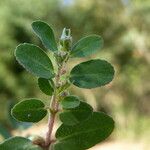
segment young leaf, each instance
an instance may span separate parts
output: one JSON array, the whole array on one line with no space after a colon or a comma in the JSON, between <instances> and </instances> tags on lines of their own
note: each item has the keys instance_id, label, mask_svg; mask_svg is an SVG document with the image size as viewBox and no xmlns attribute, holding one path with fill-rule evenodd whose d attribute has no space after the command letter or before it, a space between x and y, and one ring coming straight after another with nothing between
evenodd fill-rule
<instances>
[{"instance_id":1,"label":"young leaf","mask_svg":"<svg viewBox=\"0 0 150 150\"><path fill-rule=\"evenodd\" d=\"M92 107L88 104L84 102L80 101L80 105L78 107L70 109L66 109L61 113L59 115L60 119L63 123L67 125L72 125L70 126L77 124L78 124L86 120L92 115L93 111Z\"/></svg>"},{"instance_id":2,"label":"young leaf","mask_svg":"<svg viewBox=\"0 0 150 150\"><path fill-rule=\"evenodd\" d=\"M36 21L32 23L32 27L34 31L40 39L45 47L46 48L52 51L57 51L57 49L58 51L57 46L54 35L52 28L46 23L41 21Z\"/></svg>"},{"instance_id":3,"label":"young leaf","mask_svg":"<svg viewBox=\"0 0 150 150\"><path fill-rule=\"evenodd\" d=\"M61 102L61 106L62 104L63 109L70 109L75 108L80 105L80 99L79 101L78 97L74 96L69 96L65 97Z\"/></svg>"},{"instance_id":4,"label":"young leaf","mask_svg":"<svg viewBox=\"0 0 150 150\"><path fill-rule=\"evenodd\" d=\"M47 79L41 78L38 79L38 84L41 91L47 95L51 95L50 96L53 94L54 90L51 83L49 82L52 82Z\"/></svg>"},{"instance_id":5,"label":"young leaf","mask_svg":"<svg viewBox=\"0 0 150 150\"><path fill-rule=\"evenodd\" d=\"M37 145L33 145L31 141L28 139L21 137L15 136L17 137L12 137L8 139L2 143L0 145L0 150L13 150L11 149L16 150L42 150L42 148L41 148Z\"/></svg>"},{"instance_id":6,"label":"young leaf","mask_svg":"<svg viewBox=\"0 0 150 150\"><path fill-rule=\"evenodd\" d=\"M114 76L114 69L111 64L106 61L98 59L94 59L96 60L92 60L84 62L83 62L77 65L71 70L70 77L70 81L75 85L81 88L87 88L87 89L99 87L107 84L112 81L112 80Z\"/></svg>"},{"instance_id":7,"label":"young leaf","mask_svg":"<svg viewBox=\"0 0 150 150\"><path fill-rule=\"evenodd\" d=\"M54 73L53 68L51 61L45 52L37 46L36 46L32 44L24 43L25 44L21 44L16 48L15 53L16 58L19 63L26 69L30 72L39 77L46 78L48 79L54 77Z\"/></svg>"},{"instance_id":8,"label":"young leaf","mask_svg":"<svg viewBox=\"0 0 150 150\"><path fill-rule=\"evenodd\" d=\"M91 35L86 37L85 37L78 41L73 47L71 53L71 57L83 57L91 55L95 53L103 47L103 40L101 36L95 35Z\"/></svg>"},{"instance_id":9,"label":"young leaf","mask_svg":"<svg viewBox=\"0 0 150 150\"><path fill-rule=\"evenodd\" d=\"M110 117L103 113L98 112L94 112L92 116L86 121L80 124L73 126L69 126L62 124L58 129L56 133L56 137L58 141L54 144L54 150L83 150L88 149L100 142L106 139L112 132L114 128L114 122L111 117Z\"/></svg>"},{"instance_id":10,"label":"young leaf","mask_svg":"<svg viewBox=\"0 0 150 150\"><path fill-rule=\"evenodd\" d=\"M46 116L47 112L47 110L43 108L45 107L45 106L43 102L37 99L31 98L33 99L24 100L20 102L14 106L11 112L13 117L18 120L20 121L27 122L37 122L44 118Z\"/></svg>"}]
</instances>

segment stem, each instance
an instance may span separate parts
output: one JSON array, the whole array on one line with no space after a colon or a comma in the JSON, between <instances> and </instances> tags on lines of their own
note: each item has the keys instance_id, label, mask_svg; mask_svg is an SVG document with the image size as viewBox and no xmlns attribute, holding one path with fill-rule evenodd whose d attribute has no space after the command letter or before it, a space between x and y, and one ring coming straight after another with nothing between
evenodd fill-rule
<instances>
[{"instance_id":1,"label":"stem","mask_svg":"<svg viewBox=\"0 0 150 150\"><path fill-rule=\"evenodd\" d=\"M46 136L45 143L45 147L48 148L52 142L53 141L52 137L52 133L54 125L56 114L58 111L59 104L57 98L57 87L59 84L61 73L61 71L63 67L63 64L62 67L61 66L58 70L58 74L56 75L55 82L55 88L53 97L51 99L50 107L50 111L48 121L48 130Z\"/></svg>"},{"instance_id":2,"label":"stem","mask_svg":"<svg viewBox=\"0 0 150 150\"><path fill-rule=\"evenodd\" d=\"M56 108L55 104L56 106L55 102L56 104L55 100L56 102L56 96L54 95L51 100L51 104L50 108L53 110L55 108L54 112L53 113L51 112L49 113L48 124L48 130L46 135L45 144L46 147L50 147L48 146L50 145L52 140L51 137L54 125L55 118L57 110L56 109L58 109L58 104Z\"/></svg>"}]
</instances>

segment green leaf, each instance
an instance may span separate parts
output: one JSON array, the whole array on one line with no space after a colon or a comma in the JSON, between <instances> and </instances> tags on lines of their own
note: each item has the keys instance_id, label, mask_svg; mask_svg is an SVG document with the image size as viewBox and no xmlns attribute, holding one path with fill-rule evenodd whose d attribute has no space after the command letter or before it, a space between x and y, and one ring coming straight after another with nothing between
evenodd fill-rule
<instances>
[{"instance_id":1,"label":"green leaf","mask_svg":"<svg viewBox=\"0 0 150 150\"><path fill-rule=\"evenodd\" d=\"M16 103L14 101L10 100L9 102L8 100L7 111L7 118L8 116L9 123L13 129L18 129L25 130L29 128L34 124L30 122L31 123L27 122L18 122L15 118L14 120L14 116L13 118L11 114L11 109L13 108Z\"/></svg>"},{"instance_id":2,"label":"green leaf","mask_svg":"<svg viewBox=\"0 0 150 150\"><path fill-rule=\"evenodd\" d=\"M39 78L38 80L38 84L41 91L47 95L51 95L50 96L53 94L54 90L52 86L51 81L47 80L49 79Z\"/></svg>"},{"instance_id":3,"label":"green leaf","mask_svg":"<svg viewBox=\"0 0 150 150\"><path fill-rule=\"evenodd\" d=\"M21 137L15 136L17 137L12 137L8 139L2 143L0 145L0 150L42 150L39 146L35 145L33 145L31 141L28 139Z\"/></svg>"},{"instance_id":4,"label":"green leaf","mask_svg":"<svg viewBox=\"0 0 150 150\"><path fill-rule=\"evenodd\" d=\"M95 53L100 50L103 46L103 40L101 36L95 35L92 35L85 37L78 41L73 47L71 53L71 57L83 57L91 55Z\"/></svg>"},{"instance_id":5,"label":"green leaf","mask_svg":"<svg viewBox=\"0 0 150 150\"><path fill-rule=\"evenodd\" d=\"M114 122L111 117L110 117L103 113L98 112L94 112L92 116L86 121L80 124L73 126L69 126L62 124L59 128L56 133L56 137L58 141L54 144L54 150L83 150L88 149L102 141L106 139L112 132L114 128Z\"/></svg>"},{"instance_id":6,"label":"green leaf","mask_svg":"<svg viewBox=\"0 0 150 150\"><path fill-rule=\"evenodd\" d=\"M54 77L53 65L52 65L51 61L45 52L37 46L36 46L32 44L25 43L23 44L18 45L15 51L15 55L18 62L27 70L35 75L39 77L46 78L48 79Z\"/></svg>"},{"instance_id":7,"label":"green leaf","mask_svg":"<svg viewBox=\"0 0 150 150\"><path fill-rule=\"evenodd\" d=\"M92 107L88 104L84 102L80 101L80 105L78 107L70 109L65 109L63 112L59 114L60 119L64 124L69 125L73 125L78 124L86 120L92 115L93 111Z\"/></svg>"},{"instance_id":8,"label":"green leaf","mask_svg":"<svg viewBox=\"0 0 150 150\"><path fill-rule=\"evenodd\" d=\"M14 106L11 112L13 117L18 120L20 121L27 122L37 122L44 118L46 116L47 112L48 111L44 108L45 106L43 102L37 99L31 98L33 99L30 99L24 100L20 102Z\"/></svg>"},{"instance_id":9,"label":"green leaf","mask_svg":"<svg viewBox=\"0 0 150 150\"><path fill-rule=\"evenodd\" d=\"M62 104L63 109L70 109L75 108L80 105L80 102L78 97L74 96L69 96L65 97L61 102L61 106Z\"/></svg>"},{"instance_id":10,"label":"green leaf","mask_svg":"<svg viewBox=\"0 0 150 150\"><path fill-rule=\"evenodd\" d=\"M114 69L111 64L104 60L96 59L95 60L91 60L89 61L83 62L75 66L71 71L70 75L70 79L71 83L72 83L77 86L81 88L87 88L87 89L99 87L107 84L112 81L112 80L114 76Z\"/></svg>"},{"instance_id":11,"label":"green leaf","mask_svg":"<svg viewBox=\"0 0 150 150\"><path fill-rule=\"evenodd\" d=\"M45 47L46 48L52 51L57 51L57 49L58 51L57 46L54 35L52 28L46 23L41 21L36 21L32 23L32 27L37 36L39 37Z\"/></svg>"}]
</instances>

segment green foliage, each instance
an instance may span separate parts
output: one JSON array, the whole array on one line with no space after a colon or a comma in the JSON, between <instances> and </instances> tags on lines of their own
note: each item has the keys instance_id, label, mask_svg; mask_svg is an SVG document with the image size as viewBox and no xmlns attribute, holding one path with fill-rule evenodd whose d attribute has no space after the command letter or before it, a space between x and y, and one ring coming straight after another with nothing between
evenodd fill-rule
<instances>
[{"instance_id":1,"label":"green foliage","mask_svg":"<svg viewBox=\"0 0 150 150\"><path fill-rule=\"evenodd\" d=\"M57 65L55 70L52 63L48 56L42 49L37 46L30 44L21 44L16 48L15 55L17 60L24 68L40 78L38 78L38 84L41 91L47 95L52 96L51 100L50 105L45 107L44 103L40 100L34 98L30 99L27 99L16 104L11 111L12 115L16 120L24 122L37 122L43 119L46 115L48 110L50 115L48 121L48 129L46 139L41 141L37 139L32 141L36 145L40 145L42 149L49 149L52 140L51 135L55 119L56 114L59 113L59 118L62 124L58 129L56 133L57 141L53 144L54 150L71 150L69 149L78 150L82 150L87 149L104 140L110 135L113 130L114 126L114 122L110 117L105 114L98 112L93 112L93 108L88 104L86 102L80 101L80 99L75 96L69 95L68 88L73 84L81 88L94 88L102 86L108 84L113 78L114 74L114 70L112 66L106 61L98 59L86 61L79 64L73 68L69 74L66 69L67 61L72 57L79 57L88 56L96 52L102 48L103 42L102 37L95 35L83 38L72 47L72 40L71 33L70 29L64 28L59 42L58 48L58 52L55 52L57 47L52 29L45 23L40 21L36 21L32 23L32 27L41 40L45 47L53 52L54 61ZM1 147L5 146L7 148L16 146L16 150L23 149L27 150L36 148L31 143L28 139L23 139L19 137L15 137L5 142L0 145ZM16 142L18 139L18 147ZM50 78L54 78L53 80Z\"/></svg>"},{"instance_id":2,"label":"green foliage","mask_svg":"<svg viewBox=\"0 0 150 150\"><path fill-rule=\"evenodd\" d=\"M71 57L85 57L93 54L97 52L103 47L103 41L102 37L95 35L90 35L92 36L88 36L84 38L83 38L76 43L72 48L71 55Z\"/></svg>"},{"instance_id":3,"label":"green foliage","mask_svg":"<svg viewBox=\"0 0 150 150\"><path fill-rule=\"evenodd\" d=\"M92 60L81 63L76 66L72 69L70 75L71 73L70 81L75 85L81 88L87 88L87 89L99 87L107 84L112 81L114 74L114 70L112 66L106 61L98 59L94 60Z\"/></svg>"},{"instance_id":4,"label":"green foliage","mask_svg":"<svg viewBox=\"0 0 150 150\"><path fill-rule=\"evenodd\" d=\"M73 125L78 124L86 120L92 115L93 111L92 107L88 104L84 102L80 101L80 105L78 107L71 109L64 109L62 113L59 114L60 119L64 124L69 125Z\"/></svg>"},{"instance_id":5,"label":"green foliage","mask_svg":"<svg viewBox=\"0 0 150 150\"><path fill-rule=\"evenodd\" d=\"M53 31L49 25L44 22L40 21L36 21L32 23L32 27L35 32L42 42L45 47L46 48L52 51L57 51L58 49L57 50L57 45L55 39Z\"/></svg>"},{"instance_id":6,"label":"green foliage","mask_svg":"<svg viewBox=\"0 0 150 150\"><path fill-rule=\"evenodd\" d=\"M36 46L32 44L23 43L25 44L21 44L16 48L15 53L16 58L19 63L28 71L32 73L37 76L48 79L54 77L53 67L51 62L49 58L45 52L43 50Z\"/></svg>"},{"instance_id":7,"label":"green foliage","mask_svg":"<svg viewBox=\"0 0 150 150\"><path fill-rule=\"evenodd\" d=\"M108 116L103 113L95 112L94 112L92 116L86 121L78 125L73 126L69 126L62 124L59 128L56 133L56 137L58 141L54 146L54 149L57 150L64 150L62 149L69 150L84 150L89 148L102 141L108 137L110 135L114 128L114 121Z\"/></svg>"},{"instance_id":8,"label":"green foliage","mask_svg":"<svg viewBox=\"0 0 150 150\"><path fill-rule=\"evenodd\" d=\"M31 141L28 139L21 137L14 137L7 139L7 140L0 144L0 150L13 150L11 149L16 150L43 150L38 146L33 144L32 141Z\"/></svg>"},{"instance_id":9,"label":"green foliage","mask_svg":"<svg viewBox=\"0 0 150 150\"><path fill-rule=\"evenodd\" d=\"M51 80L46 79L42 78L39 78L38 80L38 84L41 91L47 95L51 95L50 96L53 94L54 90L52 84L53 81Z\"/></svg>"},{"instance_id":10,"label":"green foliage","mask_svg":"<svg viewBox=\"0 0 150 150\"><path fill-rule=\"evenodd\" d=\"M65 109L70 109L75 108L80 105L80 101L79 101L78 97L74 96L70 95L72 96L68 96L64 98L61 102L62 108Z\"/></svg>"},{"instance_id":11,"label":"green foliage","mask_svg":"<svg viewBox=\"0 0 150 150\"><path fill-rule=\"evenodd\" d=\"M28 100L24 100L15 105L11 112L13 117L19 121L28 122L37 122L44 118L46 116L47 112L48 111L44 108L45 106L43 102L37 99L26 99Z\"/></svg>"}]
</instances>

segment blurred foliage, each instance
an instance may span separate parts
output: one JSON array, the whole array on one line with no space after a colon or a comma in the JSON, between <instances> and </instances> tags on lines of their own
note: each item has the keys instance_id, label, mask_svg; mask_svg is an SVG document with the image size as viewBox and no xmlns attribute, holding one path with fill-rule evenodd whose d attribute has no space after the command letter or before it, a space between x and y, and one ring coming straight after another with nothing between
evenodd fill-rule
<instances>
[{"instance_id":1,"label":"blurred foliage","mask_svg":"<svg viewBox=\"0 0 150 150\"><path fill-rule=\"evenodd\" d=\"M92 56L92 58L103 57L107 58L110 62L114 64L116 69L116 79L108 86L92 90L92 92L88 90L81 90L78 88L72 87L72 93L76 93L93 105L96 109L104 111L114 116L117 123L117 128L116 135L121 136L121 133L124 136L128 135L130 130L135 137L149 134L143 131L149 128L150 102L150 51L150 36L150 0L113 0L111 1L101 0L28 0L4 0L0 2L0 71L0 107L1 111L0 116L0 121L4 128L5 127L10 131L15 128L10 121L8 113L8 107L10 107L10 103L14 103L23 97L39 97L44 99L48 99L42 94L41 94L37 86L37 81L19 65L15 60L13 54L15 47L20 43L25 42L29 42L37 44L42 47L41 43L31 30L31 23L36 20L42 20L49 23L54 29L58 39L61 31L65 26L71 28L75 42L83 36L93 33L101 35L104 39L105 45L102 51L96 55ZM77 62L83 61L83 59L74 59L69 63L72 67Z\"/></svg>"}]
</instances>

